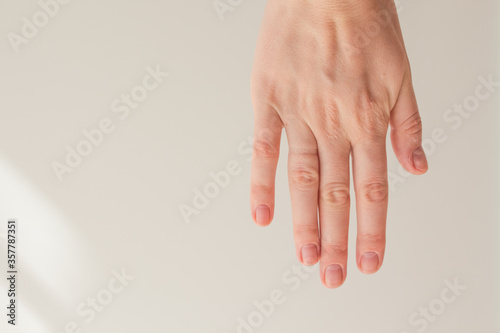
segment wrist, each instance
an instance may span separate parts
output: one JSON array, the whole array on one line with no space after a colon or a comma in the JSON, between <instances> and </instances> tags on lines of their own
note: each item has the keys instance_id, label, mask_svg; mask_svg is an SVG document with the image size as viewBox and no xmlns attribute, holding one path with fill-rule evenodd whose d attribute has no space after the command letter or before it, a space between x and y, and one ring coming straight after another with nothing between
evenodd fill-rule
<instances>
[{"instance_id":1,"label":"wrist","mask_svg":"<svg viewBox=\"0 0 500 333\"><path fill-rule=\"evenodd\" d=\"M387 14L392 15L397 14L397 9L394 0L297 0L298 3L312 7L317 11L327 15L333 15L332 17L337 21L344 22L359 20L364 20L374 15Z\"/></svg>"}]
</instances>

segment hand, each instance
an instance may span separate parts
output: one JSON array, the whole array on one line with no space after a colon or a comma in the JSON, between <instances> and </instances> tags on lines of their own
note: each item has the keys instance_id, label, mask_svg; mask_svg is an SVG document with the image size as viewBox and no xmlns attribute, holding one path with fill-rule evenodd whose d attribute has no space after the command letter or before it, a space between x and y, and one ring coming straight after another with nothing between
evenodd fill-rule
<instances>
[{"instance_id":1,"label":"hand","mask_svg":"<svg viewBox=\"0 0 500 333\"><path fill-rule=\"evenodd\" d=\"M251 209L253 218L258 225L265 226L271 222L274 212L275 177L282 128L285 129L289 147L288 168L294 235L298 260L307 266L320 262L321 280L325 286L332 288L340 286L346 278L350 192L349 159L352 155L352 169L356 201L357 231L356 262L362 272L370 274L379 270L384 258L388 191L386 145L387 131L390 123L393 149L400 163L409 172L417 175L427 172L427 162L421 143L422 125L412 85L410 67L406 53L395 6L393 0L269 0L260 32L252 75L251 89L255 115L255 124L251 184Z\"/></svg>"}]
</instances>

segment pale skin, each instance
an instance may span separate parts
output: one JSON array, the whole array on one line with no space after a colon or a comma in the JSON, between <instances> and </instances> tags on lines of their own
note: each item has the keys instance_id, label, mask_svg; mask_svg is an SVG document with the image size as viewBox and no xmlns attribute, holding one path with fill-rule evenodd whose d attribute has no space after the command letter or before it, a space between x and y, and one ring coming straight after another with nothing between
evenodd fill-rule
<instances>
[{"instance_id":1,"label":"pale skin","mask_svg":"<svg viewBox=\"0 0 500 333\"><path fill-rule=\"evenodd\" d=\"M402 167L412 174L419 175L427 172L428 166L422 146L422 124L413 88L410 67L404 44L394 0L269 0L259 35L252 74L251 91L255 122L251 183L251 210L254 221L260 226L270 225L274 215L275 178L282 129L286 134L289 148L288 163L289 188L292 207L293 229L297 258L303 265L315 265L319 260L321 281L328 288L340 287L346 279L350 197L355 194L357 223L356 262L361 272L371 274L379 270L384 260L388 195L386 136L390 130L392 147ZM350 187L350 169L354 186L352 194Z\"/></svg>"}]
</instances>

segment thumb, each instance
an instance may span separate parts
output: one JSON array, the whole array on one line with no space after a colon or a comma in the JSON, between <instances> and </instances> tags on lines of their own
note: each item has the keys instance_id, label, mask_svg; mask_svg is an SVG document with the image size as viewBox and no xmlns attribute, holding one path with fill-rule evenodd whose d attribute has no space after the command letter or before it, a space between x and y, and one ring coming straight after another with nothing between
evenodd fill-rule
<instances>
[{"instance_id":1,"label":"thumb","mask_svg":"<svg viewBox=\"0 0 500 333\"><path fill-rule=\"evenodd\" d=\"M425 153L422 147L422 124L413 87L410 80L402 88L399 96L390 116L391 138L393 149L402 167L410 173L418 175L425 173L428 169L428 165Z\"/></svg>"}]
</instances>

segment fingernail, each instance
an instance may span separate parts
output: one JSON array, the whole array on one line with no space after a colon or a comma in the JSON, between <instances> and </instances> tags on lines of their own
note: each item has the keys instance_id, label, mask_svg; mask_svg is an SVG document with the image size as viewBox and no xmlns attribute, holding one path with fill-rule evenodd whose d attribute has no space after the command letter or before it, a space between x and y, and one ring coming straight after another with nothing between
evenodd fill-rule
<instances>
[{"instance_id":1,"label":"fingernail","mask_svg":"<svg viewBox=\"0 0 500 333\"><path fill-rule=\"evenodd\" d=\"M412 158L414 166L417 170L421 171L425 171L428 169L428 165L425 153L422 147L421 146L415 150L412 155Z\"/></svg>"},{"instance_id":2,"label":"fingernail","mask_svg":"<svg viewBox=\"0 0 500 333\"><path fill-rule=\"evenodd\" d=\"M325 271L325 281L326 285L328 288L332 288L340 286L342 284L343 276L342 268L337 264L332 264L327 267Z\"/></svg>"},{"instance_id":3,"label":"fingernail","mask_svg":"<svg viewBox=\"0 0 500 333\"><path fill-rule=\"evenodd\" d=\"M303 246L301 250L302 260L305 265L314 265L318 260L318 253L317 246L314 244L308 244Z\"/></svg>"},{"instance_id":4,"label":"fingernail","mask_svg":"<svg viewBox=\"0 0 500 333\"><path fill-rule=\"evenodd\" d=\"M270 210L268 206L264 205L259 205L256 209L256 220L257 224L262 225L266 225L269 223L270 215Z\"/></svg>"},{"instance_id":5,"label":"fingernail","mask_svg":"<svg viewBox=\"0 0 500 333\"><path fill-rule=\"evenodd\" d=\"M379 262L379 258L376 252L365 252L361 257L360 262L360 266L363 273L367 274L371 274L376 272L378 268Z\"/></svg>"}]
</instances>

